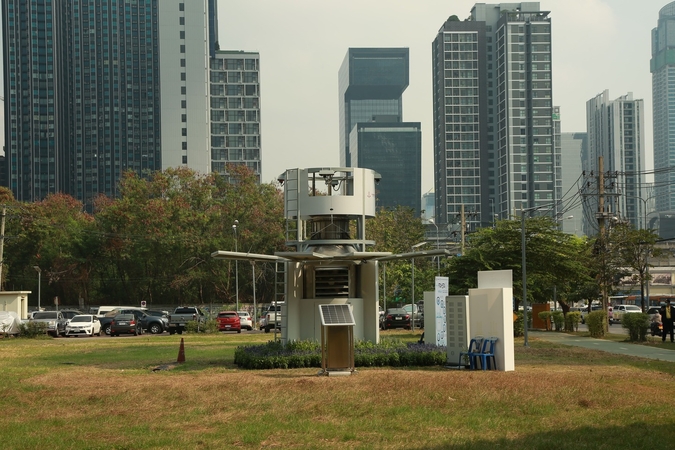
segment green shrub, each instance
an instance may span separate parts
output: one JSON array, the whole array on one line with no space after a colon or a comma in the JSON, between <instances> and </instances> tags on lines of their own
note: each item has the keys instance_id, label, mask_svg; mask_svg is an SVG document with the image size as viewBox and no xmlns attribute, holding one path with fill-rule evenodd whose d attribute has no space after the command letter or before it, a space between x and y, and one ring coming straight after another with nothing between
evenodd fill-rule
<instances>
[{"instance_id":1,"label":"green shrub","mask_svg":"<svg viewBox=\"0 0 675 450\"><path fill-rule=\"evenodd\" d=\"M195 320L188 321L185 327L185 331L189 333L196 333L200 332L207 333L217 333L219 330L217 321L214 319L209 319L203 322L199 322Z\"/></svg>"},{"instance_id":2,"label":"green shrub","mask_svg":"<svg viewBox=\"0 0 675 450\"><path fill-rule=\"evenodd\" d=\"M581 321L581 313L578 311L569 311L565 316L565 331L569 332L578 331L578 326Z\"/></svg>"},{"instance_id":3,"label":"green shrub","mask_svg":"<svg viewBox=\"0 0 675 450\"><path fill-rule=\"evenodd\" d=\"M621 318L622 327L628 329L630 341L634 342L637 341L646 341L646 337L650 326L650 318L648 314L642 313L626 313Z\"/></svg>"},{"instance_id":4,"label":"green shrub","mask_svg":"<svg viewBox=\"0 0 675 450\"><path fill-rule=\"evenodd\" d=\"M427 366L444 365L446 361L446 348L429 344L411 343L406 344L396 339L383 339L379 345L363 341L355 342L354 361L355 367L370 367ZM292 341L284 345L279 341L271 341L265 344L236 347L234 361L240 368L253 369L321 367L322 360L320 343L313 341Z\"/></svg>"},{"instance_id":5,"label":"green shrub","mask_svg":"<svg viewBox=\"0 0 675 450\"><path fill-rule=\"evenodd\" d=\"M538 313L538 315L539 319L543 320L545 322L546 326L546 331L551 330L551 322L552 314L554 314L550 311L542 311Z\"/></svg>"},{"instance_id":6,"label":"green shrub","mask_svg":"<svg viewBox=\"0 0 675 450\"><path fill-rule=\"evenodd\" d=\"M603 310L600 310L589 313L586 317L586 321L591 337L603 337L605 334L606 325L607 321L607 312Z\"/></svg>"},{"instance_id":7,"label":"green shrub","mask_svg":"<svg viewBox=\"0 0 675 450\"><path fill-rule=\"evenodd\" d=\"M26 322L22 322L19 327L19 337L34 338L44 336L46 335L48 326L46 322L37 322L30 321Z\"/></svg>"},{"instance_id":8,"label":"green shrub","mask_svg":"<svg viewBox=\"0 0 675 450\"><path fill-rule=\"evenodd\" d=\"M551 315L555 328L556 331L563 331L565 324L565 317L562 311L558 310L555 311L551 313L553 314Z\"/></svg>"}]
</instances>

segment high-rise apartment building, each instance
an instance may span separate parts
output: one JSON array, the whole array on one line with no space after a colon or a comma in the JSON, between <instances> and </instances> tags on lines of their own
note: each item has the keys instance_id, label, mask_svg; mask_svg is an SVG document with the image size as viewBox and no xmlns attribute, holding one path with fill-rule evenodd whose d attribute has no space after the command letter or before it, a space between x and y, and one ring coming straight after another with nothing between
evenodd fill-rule
<instances>
[{"instance_id":1,"label":"high-rise apartment building","mask_svg":"<svg viewBox=\"0 0 675 450\"><path fill-rule=\"evenodd\" d=\"M260 85L259 54L254 52L232 51L216 51L215 57L211 59L210 81L211 111L211 150L212 158L211 171L227 176L227 164L246 165L258 178L260 183L261 172Z\"/></svg>"},{"instance_id":2,"label":"high-rise apartment building","mask_svg":"<svg viewBox=\"0 0 675 450\"><path fill-rule=\"evenodd\" d=\"M631 92L614 100L609 100L609 91L606 90L587 102L587 117L588 149L587 158L582 162L584 171L599 173L599 157L603 156L603 173L607 173L604 189L605 195L603 212L610 216L628 220L637 228L645 228L646 206L644 171L645 150L644 145L644 100L634 100ZM594 194L586 204L592 209L587 213L592 214L598 211L598 196Z\"/></svg>"},{"instance_id":3,"label":"high-rise apartment building","mask_svg":"<svg viewBox=\"0 0 675 450\"><path fill-rule=\"evenodd\" d=\"M650 69L652 74L653 136L654 167L662 169L674 167L675 163L675 2L671 2L662 8L659 12L657 27L652 30L652 37ZM654 177L654 193L656 210L662 212L670 212L675 211L675 171L669 170L656 170Z\"/></svg>"},{"instance_id":4,"label":"high-rise apartment building","mask_svg":"<svg viewBox=\"0 0 675 450\"><path fill-rule=\"evenodd\" d=\"M494 217L508 218L525 208L535 208L558 203L562 196L554 138L551 68L551 20L548 12L540 11L538 2L475 4L469 21L461 21L454 15L443 24L433 44L434 147L436 212L439 222L451 223L457 221L463 204L468 228L492 224Z\"/></svg>"},{"instance_id":5,"label":"high-rise apartment building","mask_svg":"<svg viewBox=\"0 0 675 450\"><path fill-rule=\"evenodd\" d=\"M145 173L170 167L187 166L203 173L210 171L208 73L209 50L215 48L215 33L209 30L209 24L215 25L215 0L141 0L128 2L101 0L81 0L77 2L55 2L48 0L4 0L3 7L4 65L6 152L4 168L8 185L19 201L34 201L56 192L64 192L82 201L89 209L97 194L116 195L121 174L127 170Z\"/></svg>"},{"instance_id":6,"label":"high-rise apartment building","mask_svg":"<svg viewBox=\"0 0 675 450\"><path fill-rule=\"evenodd\" d=\"M340 162L342 166L368 168L377 171L382 177L377 187L377 208L391 208L403 206L412 208L416 216L421 213L421 128L419 122L402 122L402 94L408 85L409 75L409 50L405 48L349 48L339 72L340 112Z\"/></svg>"}]
</instances>

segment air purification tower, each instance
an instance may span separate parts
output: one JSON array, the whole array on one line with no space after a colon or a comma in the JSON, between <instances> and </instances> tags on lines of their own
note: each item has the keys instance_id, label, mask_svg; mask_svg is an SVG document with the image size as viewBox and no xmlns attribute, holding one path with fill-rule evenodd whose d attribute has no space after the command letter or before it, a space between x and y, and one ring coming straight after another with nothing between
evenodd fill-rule
<instances>
[{"instance_id":1,"label":"air purification tower","mask_svg":"<svg viewBox=\"0 0 675 450\"><path fill-rule=\"evenodd\" d=\"M365 239L366 219L375 216L376 200L375 187L380 175L372 170L361 168L315 168L311 169L290 169L278 178L284 188L287 245L296 247L295 252L276 252L276 256L286 260L286 287L285 304L282 308L282 319L281 328L282 340L321 340L321 319L318 305L333 304L347 304L351 306L355 322L354 329L354 339L379 343L378 263L376 258L390 256L389 252L366 252L367 247L376 243Z\"/></svg>"}]
</instances>

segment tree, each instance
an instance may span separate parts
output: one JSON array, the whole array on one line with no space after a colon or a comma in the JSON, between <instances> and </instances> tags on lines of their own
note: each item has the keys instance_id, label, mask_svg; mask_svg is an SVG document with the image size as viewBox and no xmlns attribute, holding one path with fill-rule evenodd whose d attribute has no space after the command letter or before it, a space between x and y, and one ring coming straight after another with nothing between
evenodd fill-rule
<instances>
[{"instance_id":1,"label":"tree","mask_svg":"<svg viewBox=\"0 0 675 450\"><path fill-rule=\"evenodd\" d=\"M575 281L589 279L589 272L586 266L585 247L583 241L575 236L563 233L559 230L556 223L545 217L526 218L526 252L528 301L532 303L547 302L551 298L554 285L563 302L573 287ZM483 228L472 234L467 243L464 254L450 260L448 269L450 293L466 295L468 289L477 287L477 272L488 270L513 270L514 295L519 304L522 300L522 271L521 222L514 220L497 221L494 228Z\"/></svg>"},{"instance_id":2,"label":"tree","mask_svg":"<svg viewBox=\"0 0 675 450\"><path fill-rule=\"evenodd\" d=\"M377 211L376 217L368 219L366 226L366 239L376 241L371 251L384 252L389 252L393 254L410 253L413 245L424 241L425 227L420 218L416 217L412 208L398 206L390 209L382 208ZM412 264L410 260L403 260L384 263L386 267L386 287L385 298L400 298L404 304L412 299ZM416 258L415 263L415 290L416 294L433 288L433 279L435 272L433 266L428 258ZM384 286L384 270L380 270L380 284ZM398 296L393 292L398 289Z\"/></svg>"},{"instance_id":3,"label":"tree","mask_svg":"<svg viewBox=\"0 0 675 450\"><path fill-rule=\"evenodd\" d=\"M654 246L659 238L655 230L636 229L630 224L622 223L613 227L611 235L612 244L616 246L620 260L623 266L632 269L632 274L631 279L640 286L641 298L641 307L644 313L647 308L645 300L645 285L651 278L649 271L650 265L647 258L651 255L655 257L659 257L662 251Z\"/></svg>"}]
</instances>

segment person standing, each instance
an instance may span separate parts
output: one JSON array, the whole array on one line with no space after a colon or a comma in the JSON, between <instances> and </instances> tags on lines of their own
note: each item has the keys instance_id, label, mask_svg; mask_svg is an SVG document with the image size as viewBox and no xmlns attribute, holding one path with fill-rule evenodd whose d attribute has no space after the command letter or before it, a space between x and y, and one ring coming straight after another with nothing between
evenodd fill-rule
<instances>
[{"instance_id":1,"label":"person standing","mask_svg":"<svg viewBox=\"0 0 675 450\"><path fill-rule=\"evenodd\" d=\"M663 326L662 341L665 342L667 333L668 335L669 333L671 342L675 342L674 322L675 318L675 308L671 306L670 299L666 299L665 305L661 308L660 312L662 320Z\"/></svg>"}]
</instances>

